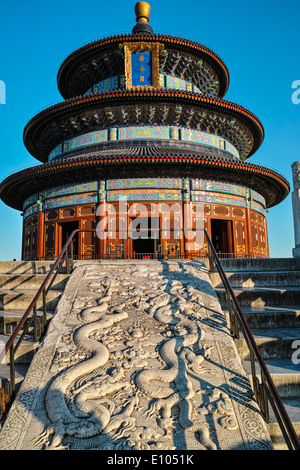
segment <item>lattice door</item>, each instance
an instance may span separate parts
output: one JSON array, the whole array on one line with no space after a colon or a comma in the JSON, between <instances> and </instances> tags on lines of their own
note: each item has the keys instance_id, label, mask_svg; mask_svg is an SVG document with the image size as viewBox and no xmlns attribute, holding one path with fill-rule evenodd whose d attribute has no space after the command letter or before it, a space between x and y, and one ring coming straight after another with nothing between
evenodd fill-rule
<instances>
[{"instance_id":1,"label":"lattice door","mask_svg":"<svg viewBox=\"0 0 300 470\"><path fill-rule=\"evenodd\" d=\"M253 254L258 254L259 252L259 239L258 226L255 224L251 224L252 243L252 248Z\"/></svg>"},{"instance_id":2,"label":"lattice door","mask_svg":"<svg viewBox=\"0 0 300 470\"><path fill-rule=\"evenodd\" d=\"M246 252L246 244L245 227L245 223L242 221L236 221L234 222L235 226L235 245L237 254L241 256L245 254Z\"/></svg>"},{"instance_id":3,"label":"lattice door","mask_svg":"<svg viewBox=\"0 0 300 470\"><path fill-rule=\"evenodd\" d=\"M93 259L95 256L95 248L96 232L83 232L82 236L81 255L83 259ZM96 223L95 224L95 219L87 219L82 221L83 225L83 229L89 230L91 229L95 229Z\"/></svg>"},{"instance_id":4,"label":"lattice door","mask_svg":"<svg viewBox=\"0 0 300 470\"><path fill-rule=\"evenodd\" d=\"M259 227L259 237L260 253L263 255L267 255L267 250L266 235L265 228L263 227Z\"/></svg>"},{"instance_id":5,"label":"lattice door","mask_svg":"<svg viewBox=\"0 0 300 470\"><path fill-rule=\"evenodd\" d=\"M124 255L124 241L123 237L127 234L123 231L126 229L125 217L115 217L109 216L108 223L108 233L109 235L107 243L106 248L105 256L116 258L122 258Z\"/></svg>"},{"instance_id":6,"label":"lattice door","mask_svg":"<svg viewBox=\"0 0 300 470\"><path fill-rule=\"evenodd\" d=\"M55 257L55 224L46 224L46 229L45 248L45 258L48 259L54 259Z\"/></svg>"},{"instance_id":7,"label":"lattice door","mask_svg":"<svg viewBox=\"0 0 300 470\"><path fill-rule=\"evenodd\" d=\"M25 220L24 225L24 236L23 255L24 259L34 259L37 257L38 239L38 231L37 227L38 221L38 215L33 215L33 216Z\"/></svg>"}]
</instances>

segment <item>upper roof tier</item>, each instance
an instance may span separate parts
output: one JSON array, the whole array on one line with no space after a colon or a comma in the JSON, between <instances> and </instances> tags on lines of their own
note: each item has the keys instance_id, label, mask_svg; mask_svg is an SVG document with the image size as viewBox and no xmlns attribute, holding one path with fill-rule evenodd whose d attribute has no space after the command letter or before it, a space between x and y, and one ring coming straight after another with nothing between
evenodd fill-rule
<instances>
[{"instance_id":1,"label":"upper roof tier","mask_svg":"<svg viewBox=\"0 0 300 470\"><path fill-rule=\"evenodd\" d=\"M148 15L150 7L146 2L138 2L135 9L137 17L137 23L131 33L106 37L87 44L75 51L67 57L59 69L57 78L58 88L64 99L72 98L86 93L91 87L104 80L113 77L125 75L125 65L123 44L128 43L133 45L142 41L147 44L156 44L161 46L159 53L159 73L180 78L197 88L202 95L223 98L229 86L229 75L227 67L218 55L208 48L196 42L169 35L155 34L148 22Z\"/></svg>"},{"instance_id":2,"label":"upper roof tier","mask_svg":"<svg viewBox=\"0 0 300 470\"><path fill-rule=\"evenodd\" d=\"M247 159L257 151L264 139L264 129L258 118L248 110L234 103L223 100L229 84L228 70L222 60L211 50L195 42L170 36L154 34L149 22L150 5L146 2L138 2L135 8L137 23L130 34L113 36L90 43L71 54L63 63L58 74L58 87L65 100L40 112L24 128L24 142L27 149L34 157L43 162L47 161L51 152L67 140L79 137L95 131L101 131L113 128L137 126L174 126L212 134L228 141L237 151L241 160Z\"/></svg>"},{"instance_id":3,"label":"upper roof tier","mask_svg":"<svg viewBox=\"0 0 300 470\"><path fill-rule=\"evenodd\" d=\"M205 131L228 140L238 151L241 159L244 160L254 154L260 146L264 137L264 129L258 118L248 110L234 103L228 101L208 98L191 92L171 91L163 88L150 90L114 90L96 95L74 98L52 106L42 111L29 121L24 130L24 142L27 149L33 156L42 162L46 162L51 151L65 140L97 130L121 126L151 125L162 126L160 125L176 126Z\"/></svg>"}]
</instances>

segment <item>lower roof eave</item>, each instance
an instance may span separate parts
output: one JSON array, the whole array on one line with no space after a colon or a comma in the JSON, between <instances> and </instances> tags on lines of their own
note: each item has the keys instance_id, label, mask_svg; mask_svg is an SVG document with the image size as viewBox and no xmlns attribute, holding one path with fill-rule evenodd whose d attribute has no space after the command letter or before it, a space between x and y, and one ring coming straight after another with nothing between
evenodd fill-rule
<instances>
[{"instance_id":1,"label":"lower roof eave","mask_svg":"<svg viewBox=\"0 0 300 470\"><path fill-rule=\"evenodd\" d=\"M273 207L283 201L290 191L290 186L287 180L274 170L258 165L225 158L220 159L206 156L182 156L178 155L154 157L118 156L111 157L95 156L88 155L69 159L63 158L51 163L35 166L15 173L6 178L0 185L0 197L4 203L13 208L22 211L24 199L44 189L63 185L95 180L117 179L141 177L163 177L211 179L245 186L256 191L265 198L267 208Z\"/></svg>"}]
</instances>

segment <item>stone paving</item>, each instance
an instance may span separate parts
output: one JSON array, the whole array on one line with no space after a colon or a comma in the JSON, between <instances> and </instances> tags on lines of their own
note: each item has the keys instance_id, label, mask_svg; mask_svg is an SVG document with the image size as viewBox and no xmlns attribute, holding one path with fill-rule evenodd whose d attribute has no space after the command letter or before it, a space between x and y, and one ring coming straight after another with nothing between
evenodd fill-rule
<instances>
[{"instance_id":1,"label":"stone paving","mask_svg":"<svg viewBox=\"0 0 300 470\"><path fill-rule=\"evenodd\" d=\"M265 424L261 416L226 324L226 320L211 284L205 265L197 261L152 261L78 262L69 280L42 344L35 356L23 384L0 433L0 450L169 450L271 450L272 446Z\"/></svg>"}]
</instances>

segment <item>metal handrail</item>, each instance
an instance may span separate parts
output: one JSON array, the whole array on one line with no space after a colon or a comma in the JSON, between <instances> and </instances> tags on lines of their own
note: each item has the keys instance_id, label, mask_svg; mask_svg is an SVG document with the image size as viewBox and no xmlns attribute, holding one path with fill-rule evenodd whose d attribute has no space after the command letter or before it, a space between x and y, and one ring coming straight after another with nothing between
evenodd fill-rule
<instances>
[{"instance_id":1,"label":"metal handrail","mask_svg":"<svg viewBox=\"0 0 300 470\"><path fill-rule=\"evenodd\" d=\"M38 341L42 333L42 331L46 323L46 296L54 281L66 257L67 272L69 272L67 254L68 248L72 245L72 241L75 235L78 230L74 230L69 237L44 280L27 309L16 327L5 345L0 355L0 364L9 352L10 364L10 378L6 383L4 387L0 388L0 416L4 414L6 410L6 404L14 397L15 391L15 355L26 334L27 334L31 325L33 324L34 341ZM41 321L37 316L37 303L42 295L43 299L43 313ZM17 337L23 328L23 330L16 344L14 344ZM31 319L27 320L31 312L33 312Z\"/></svg>"},{"instance_id":2,"label":"metal handrail","mask_svg":"<svg viewBox=\"0 0 300 470\"><path fill-rule=\"evenodd\" d=\"M213 265L215 265L218 271L227 294L227 299L229 307L230 325L233 334L237 339L239 336L239 327L240 327L248 346L250 352L251 364L252 384L255 397L265 420L269 421L268 401L270 403L286 443L289 450L300 450L300 441L283 404L280 396L275 386L268 369L249 327L246 319L219 259L215 249L205 228L204 231L208 244L209 270L214 272ZM255 361L259 364L261 375L261 382L259 381Z\"/></svg>"}]
</instances>

